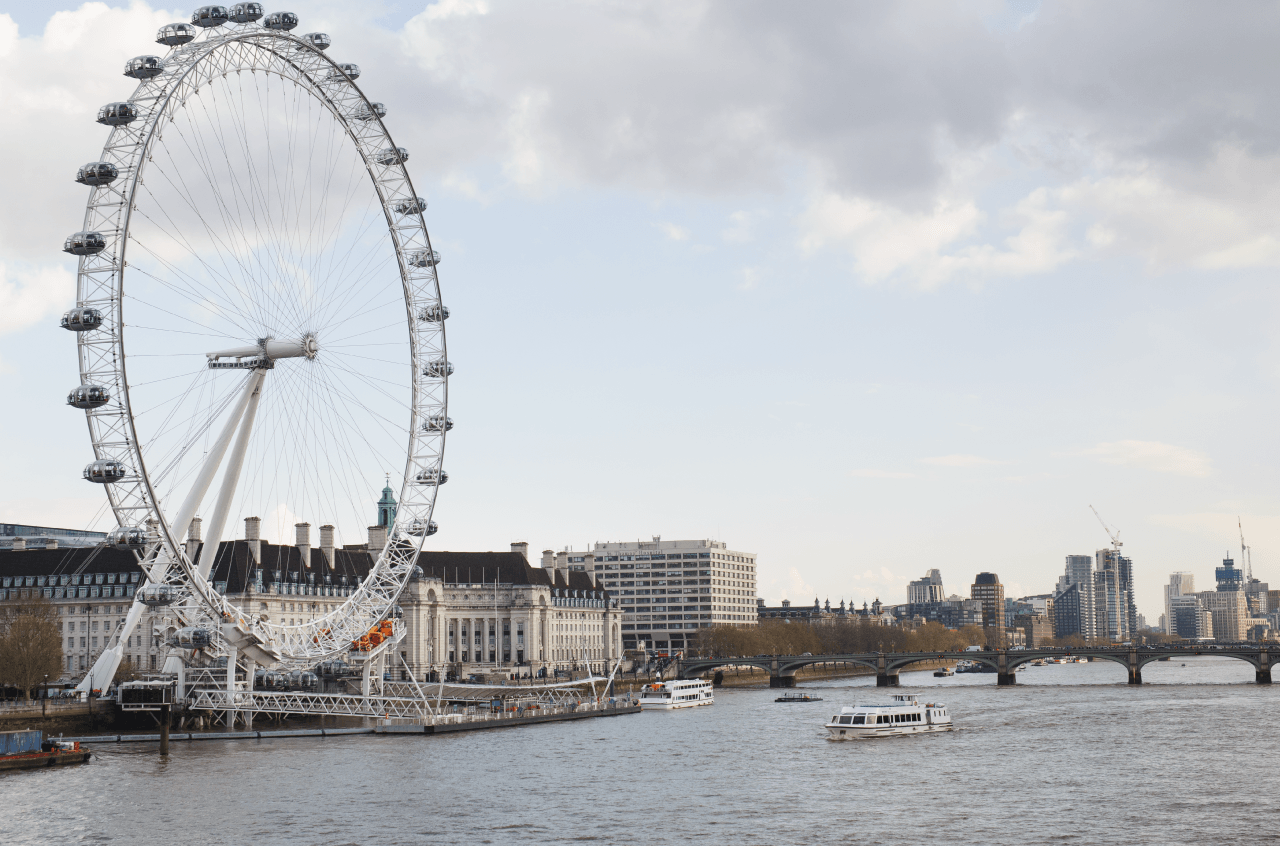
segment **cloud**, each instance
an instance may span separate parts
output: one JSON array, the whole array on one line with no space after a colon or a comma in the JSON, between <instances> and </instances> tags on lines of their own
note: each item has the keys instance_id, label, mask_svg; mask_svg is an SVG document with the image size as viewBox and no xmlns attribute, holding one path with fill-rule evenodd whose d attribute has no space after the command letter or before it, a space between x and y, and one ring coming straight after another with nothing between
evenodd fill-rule
<instances>
[{"instance_id":1,"label":"cloud","mask_svg":"<svg viewBox=\"0 0 1280 846\"><path fill-rule=\"evenodd\" d=\"M854 477L863 478L898 479L914 478L915 474L904 472L889 471L869 468L850 470L850 475Z\"/></svg>"},{"instance_id":2,"label":"cloud","mask_svg":"<svg viewBox=\"0 0 1280 846\"><path fill-rule=\"evenodd\" d=\"M670 240L677 241L686 241L691 237L691 233L688 229L669 222L661 222L654 225L665 234Z\"/></svg>"},{"instance_id":3,"label":"cloud","mask_svg":"<svg viewBox=\"0 0 1280 846\"><path fill-rule=\"evenodd\" d=\"M1164 443L1150 441L1125 440L1103 443L1082 451L1081 455L1094 456L1104 463L1126 466L1185 476L1202 477L1211 475L1212 470L1208 456L1196 451Z\"/></svg>"},{"instance_id":4,"label":"cloud","mask_svg":"<svg viewBox=\"0 0 1280 846\"><path fill-rule=\"evenodd\" d=\"M1009 462L991 459L978 456L965 454L953 454L944 456L921 458L919 463L939 466L963 468L1004 464Z\"/></svg>"},{"instance_id":5,"label":"cloud","mask_svg":"<svg viewBox=\"0 0 1280 846\"><path fill-rule=\"evenodd\" d=\"M20 331L43 320L51 319L58 311L73 306L75 299L75 272L67 268L52 266L31 267L21 265L13 266L0 261L0 315L4 316L0 323L0 334Z\"/></svg>"}]
</instances>

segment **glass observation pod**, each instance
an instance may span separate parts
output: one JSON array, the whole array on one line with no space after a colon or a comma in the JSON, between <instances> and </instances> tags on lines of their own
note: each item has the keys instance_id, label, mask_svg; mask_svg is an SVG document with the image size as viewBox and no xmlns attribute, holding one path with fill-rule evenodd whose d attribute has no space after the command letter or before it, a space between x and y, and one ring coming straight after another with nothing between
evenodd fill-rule
<instances>
[{"instance_id":1,"label":"glass observation pod","mask_svg":"<svg viewBox=\"0 0 1280 846\"><path fill-rule=\"evenodd\" d=\"M394 619L404 619L404 613L402 607L396 604L391 610L387 617Z\"/></svg>"},{"instance_id":2,"label":"glass observation pod","mask_svg":"<svg viewBox=\"0 0 1280 846\"><path fill-rule=\"evenodd\" d=\"M430 433L437 433L450 431L454 425L452 419L444 415L438 414L430 416L423 425L423 431Z\"/></svg>"},{"instance_id":3,"label":"glass observation pod","mask_svg":"<svg viewBox=\"0 0 1280 846\"><path fill-rule=\"evenodd\" d=\"M95 187L109 184L117 179L119 175L118 169L112 163L102 162L92 162L84 165L78 169L75 181L81 184Z\"/></svg>"},{"instance_id":4,"label":"glass observation pod","mask_svg":"<svg viewBox=\"0 0 1280 846\"><path fill-rule=\"evenodd\" d=\"M263 26L269 29L288 31L292 30L298 26L299 22L298 16L294 13L290 12L274 12L267 15L263 21Z\"/></svg>"},{"instance_id":5,"label":"glass observation pod","mask_svg":"<svg viewBox=\"0 0 1280 846\"><path fill-rule=\"evenodd\" d=\"M127 125L136 119L138 115L136 108L129 102L113 102L101 107L96 118L98 123L109 126L116 126Z\"/></svg>"},{"instance_id":6,"label":"glass observation pod","mask_svg":"<svg viewBox=\"0 0 1280 846\"><path fill-rule=\"evenodd\" d=\"M427 208L427 202L424 198L416 197L411 200L405 200L398 203L393 207L397 214L405 215L422 214Z\"/></svg>"},{"instance_id":7,"label":"glass observation pod","mask_svg":"<svg viewBox=\"0 0 1280 846\"><path fill-rule=\"evenodd\" d=\"M423 322L434 323L441 323L449 317L449 309L439 304L433 304L422 309L419 314L419 320Z\"/></svg>"},{"instance_id":8,"label":"glass observation pod","mask_svg":"<svg viewBox=\"0 0 1280 846\"><path fill-rule=\"evenodd\" d=\"M89 331L99 328L103 321L102 314L95 308L79 308L70 310L63 315L60 325L65 329L78 332Z\"/></svg>"},{"instance_id":9,"label":"glass observation pod","mask_svg":"<svg viewBox=\"0 0 1280 846\"><path fill-rule=\"evenodd\" d=\"M395 164L402 164L408 160L409 154L405 148L401 147L382 149L375 156L375 160L380 164L387 166Z\"/></svg>"},{"instance_id":10,"label":"glass observation pod","mask_svg":"<svg viewBox=\"0 0 1280 846\"><path fill-rule=\"evenodd\" d=\"M317 50L324 51L332 44L329 34L317 32L307 33L301 36L302 40ZM300 45L298 49L306 49Z\"/></svg>"},{"instance_id":11,"label":"glass observation pod","mask_svg":"<svg viewBox=\"0 0 1280 846\"><path fill-rule=\"evenodd\" d=\"M149 55L133 57L126 64L123 75L140 80L154 78L163 72L164 67L160 57Z\"/></svg>"},{"instance_id":12,"label":"glass observation pod","mask_svg":"<svg viewBox=\"0 0 1280 846\"><path fill-rule=\"evenodd\" d=\"M448 481L448 474L443 470L436 468L431 468L418 473L415 479L418 484L431 486L442 485Z\"/></svg>"},{"instance_id":13,"label":"glass observation pod","mask_svg":"<svg viewBox=\"0 0 1280 846\"><path fill-rule=\"evenodd\" d=\"M335 81L340 81L348 79L353 81L359 77L361 73L359 66L353 63L339 63L335 69L331 69L328 74L328 79Z\"/></svg>"},{"instance_id":14,"label":"glass observation pod","mask_svg":"<svg viewBox=\"0 0 1280 846\"><path fill-rule=\"evenodd\" d=\"M359 108L354 116L357 119L365 121L371 120L377 118L382 118L386 116L387 110L384 104L376 102L368 105L363 105Z\"/></svg>"},{"instance_id":15,"label":"glass observation pod","mask_svg":"<svg viewBox=\"0 0 1280 846\"><path fill-rule=\"evenodd\" d=\"M94 483L107 484L116 482L124 478L128 472L126 468L121 462L110 459L99 459L87 465L83 472L83 478Z\"/></svg>"},{"instance_id":16,"label":"glass observation pod","mask_svg":"<svg viewBox=\"0 0 1280 846\"><path fill-rule=\"evenodd\" d=\"M423 569L419 566L415 565L410 574L410 581L418 581L425 577Z\"/></svg>"},{"instance_id":17,"label":"glass observation pod","mask_svg":"<svg viewBox=\"0 0 1280 846\"><path fill-rule=\"evenodd\" d=\"M412 536L419 536L423 535L430 536L435 534L438 530L438 525L433 521L414 520L405 529L406 533ZM421 568L418 568L417 576L421 576Z\"/></svg>"},{"instance_id":18,"label":"glass observation pod","mask_svg":"<svg viewBox=\"0 0 1280 846\"><path fill-rule=\"evenodd\" d=\"M119 527L108 533L107 542L116 549L123 551L141 551L146 547L148 540L146 533L143 529L132 527Z\"/></svg>"},{"instance_id":19,"label":"glass observation pod","mask_svg":"<svg viewBox=\"0 0 1280 846\"><path fill-rule=\"evenodd\" d=\"M323 676L333 676L342 675L348 672L351 667L345 662L339 660L320 662L314 669L315 674Z\"/></svg>"},{"instance_id":20,"label":"glass observation pod","mask_svg":"<svg viewBox=\"0 0 1280 846\"><path fill-rule=\"evenodd\" d=\"M253 2L245 2L243 3L236 3L229 7L228 14L228 18L230 22L241 24L250 23L259 20L264 14L264 9L261 3Z\"/></svg>"},{"instance_id":21,"label":"glass observation pod","mask_svg":"<svg viewBox=\"0 0 1280 846\"><path fill-rule=\"evenodd\" d=\"M88 410L98 408L107 404L110 400L109 392L103 387L95 384L87 383L74 388L68 395L67 404L75 408Z\"/></svg>"},{"instance_id":22,"label":"glass observation pod","mask_svg":"<svg viewBox=\"0 0 1280 846\"><path fill-rule=\"evenodd\" d=\"M439 252L434 250L429 251L417 251L410 254L408 258L408 263L414 267L435 267L442 261Z\"/></svg>"},{"instance_id":23,"label":"glass observation pod","mask_svg":"<svg viewBox=\"0 0 1280 846\"><path fill-rule=\"evenodd\" d=\"M100 233L89 231L75 232L65 239L63 251L78 256L92 255L102 252L106 247L106 241Z\"/></svg>"},{"instance_id":24,"label":"glass observation pod","mask_svg":"<svg viewBox=\"0 0 1280 846\"><path fill-rule=\"evenodd\" d=\"M444 378L454 373L454 367L451 362L444 359L436 359L425 366L423 370L423 375L430 378Z\"/></svg>"},{"instance_id":25,"label":"glass observation pod","mask_svg":"<svg viewBox=\"0 0 1280 846\"><path fill-rule=\"evenodd\" d=\"M172 23L161 27L156 36L156 43L171 47L186 44L193 40L197 34L195 29L191 24L183 23Z\"/></svg>"},{"instance_id":26,"label":"glass observation pod","mask_svg":"<svg viewBox=\"0 0 1280 846\"><path fill-rule=\"evenodd\" d=\"M144 605L151 607L159 607L171 605L177 598L177 592L174 586L167 584L146 584L138 593L139 601Z\"/></svg>"},{"instance_id":27,"label":"glass observation pod","mask_svg":"<svg viewBox=\"0 0 1280 846\"><path fill-rule=\"evenodd\" d=\"M226 24L229 20L229 13L226 7L218 5L202 6L191 14L191 24L204 28L216 27Z\"/></svg>"},{"instance_id":28,"label":"glass observation pod","mask_svg":"<svg viewBox=\"0 0 1280 846\"><path fill-rule=\"evenodd\" d=\"M176 631L169 639L170 646L186 649L197 649L209 646L211 642L210 632L206 629L195 627L185 627Z\"/></svg>"}]
</instances>

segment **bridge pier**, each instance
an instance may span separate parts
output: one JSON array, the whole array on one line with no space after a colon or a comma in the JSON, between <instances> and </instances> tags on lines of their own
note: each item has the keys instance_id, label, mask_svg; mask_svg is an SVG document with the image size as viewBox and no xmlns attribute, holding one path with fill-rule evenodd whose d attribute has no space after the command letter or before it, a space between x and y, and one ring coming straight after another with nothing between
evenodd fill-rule
<instances>
[{"instance_id":1,"label":"bridge pier","mask_svg":"<svg viewBox=\"0 0 1280 846\"><path fill-rule=\"evenodd\" d=\"M789 676L777 675L771 675L770 680L770 688L794 688L796 680L794 675Z\"/></svg>"},{"instance_id":2,"label":"bridge pier","mask_svg":"<svg viewBox=\"0 0 1280 846\"><path fill-rule=\"evenodd\" d=\"M1257 684L1263 684L1268 685L1272 684L1272 674L1271 667L1267 666L1266 669L1257 670L1255 674Z\"/></svg>"},{"instance_id":3,"label":"bridge pier","mask_svg":"<svg viewBox=\"0 0 1280 846\"><path fill-rule=\"evenodd\" d=\"M722 687L723 685L724 674L723 671L716 671L713 677L713 687Z\"/></svg>"},{"instance_id":4,"label":"bridge pier","mask_svg":"<svg viewBox=\"0 0 1280 846\"><path fill-rule=\"evenodd\" d=\"M1129 672L1128 684L1133 685L1139 685L1143 684L1141 669L1140 668L1130 667Z\"/></svg>"},{"instance_id":5,"label":"bridge pier","mask_svg":"<svg viewBox=\"0 0 1280 846\"><path fill-rule=\"evenodd\" d=\"M895 687L899 686L899 675L896 673L891 674L887 673L877 673L877 687Z\"/></svg>"},{"instance_id":6,"label":"bridge pier","mask_svg":"<svg viewBox=\"0 0 1280 846\"><path fill-rule=\"evenodd\" d=\"M997 686L1010 686L1017 685L1016 672L997 672Z\"/></svg>"}]
</instances>

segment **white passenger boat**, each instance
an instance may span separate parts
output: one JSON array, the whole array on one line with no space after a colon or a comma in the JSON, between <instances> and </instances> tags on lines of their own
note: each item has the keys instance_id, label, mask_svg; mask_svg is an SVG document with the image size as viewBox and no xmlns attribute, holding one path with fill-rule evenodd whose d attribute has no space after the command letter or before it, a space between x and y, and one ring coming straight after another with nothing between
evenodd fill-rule
<instances>
[{"instance_id":1,"label":"white passenger boat","mask_svg":"<svg viewBox=\"0 0 1280 846\"><path fill-rule=\"evenodd\" d=\"M669 710L714 704L713 686L711 682L699 679L692 680L677 680L646 685L641 692L639 703L642 710Z\"/></svg>"},{"instance_id":2,"label":"white passenger boat","mask_svg":"<svg viewBox=\"0 0 1280 846\"><path fill-rule=\"evenodd\" d=\"M915 694L893 694L888 704L846 706L826 724L832 740L845 740L946 731L954 730L951 717L946 707L939 703L920 704Z\"/></svg>"}]
</instances>

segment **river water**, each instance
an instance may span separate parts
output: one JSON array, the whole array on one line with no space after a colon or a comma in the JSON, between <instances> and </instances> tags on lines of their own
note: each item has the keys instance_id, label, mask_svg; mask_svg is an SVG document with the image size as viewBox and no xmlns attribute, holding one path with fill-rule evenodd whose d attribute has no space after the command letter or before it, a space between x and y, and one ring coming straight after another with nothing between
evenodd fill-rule
<instances>
[{"instance_id":1,"label":"river water","mask_svg":"<svg viewBox=\"0 0 1280 846\"><path fill-rule=\"evenodd\" d=\"M1252 666L1230 659L1205 657L1147 665L1142 687L1129 687L1122 666L1102 663L1033 667L1019 673L1019 686L997 689L994 675L972 674L937 680L927 672L902 674L902 689L948 705L959 729L952 733L845 743L829 742L822 724L845 703L883 700L871 677L802 685L825 699L818 704L778 704L768 689L720 689L713 707L435 737L373 736L181 743L162 761L154 744L100 747L90 764L63 770L0 774L0 844L410 844L620 843L790 844L1231 844L1280 840L1280 796L1275 732L1280 686L1255 686Z\"/></svg>"}]
</instances>

